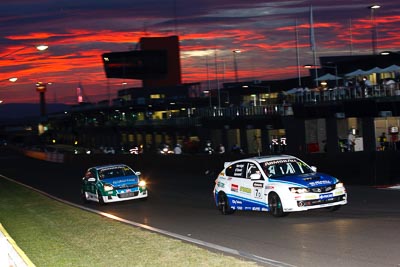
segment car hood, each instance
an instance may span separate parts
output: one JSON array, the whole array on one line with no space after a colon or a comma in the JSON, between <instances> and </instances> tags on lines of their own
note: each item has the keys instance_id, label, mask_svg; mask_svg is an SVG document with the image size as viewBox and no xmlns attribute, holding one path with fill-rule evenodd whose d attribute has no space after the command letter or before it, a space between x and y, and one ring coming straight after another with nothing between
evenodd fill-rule
<instances>
[{"instance_id":1,"label":"car hood","mask_svg":"<svg viewBox=\"0 0 400 267\"><path fill-rule=\"evenodd\" d=\"M306 187L318 187L332 185L337 183L338 179L329 175L324 174L320 173L311 173L309 174L295 175L278 177L276 178L270 179L271 182L276 182L285 183L291 185Z\"/></svg>"},{"instance_id":2,"label":"car hood","mask_svg":"<svg viewBox=\"0 0 400 267\"><path fill-rule=\"evenodd\" d=\"M103 183L110 184L114 187L119 187L127 185L139 184L138 183L139 178L136 176L120 176L122 177L118 177L103 179L102 181Z\"/></svg>"}]
</instances>

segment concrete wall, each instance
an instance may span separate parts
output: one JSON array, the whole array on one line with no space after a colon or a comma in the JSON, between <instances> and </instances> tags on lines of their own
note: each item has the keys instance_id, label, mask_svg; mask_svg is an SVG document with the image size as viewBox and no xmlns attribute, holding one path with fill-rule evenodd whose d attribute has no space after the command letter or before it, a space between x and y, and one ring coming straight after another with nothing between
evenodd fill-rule
<instances>
[{"instance_id":1,"label":"concrete wall","mask_svg":"<svg viewBox=\"0 0 400 267\"><path fill-rule=\"evenodd\" d=\"M400 164L397 163L400 156L400 152L392 151L382 151L380 152L362 152L330 154L321 153L296 155L309 164L317 167L319 171L332 175L342 180L345 184L358 185L386 185L400 183ZM234 154L216 155L159 155L155 154L127 155L65 155L65 163L70 164L81 164L87 167L94 165L114 163L124 163L129 165L136 170L149 171L153 169L169 171L179 171L189 174L201 174L217 176L218 172L222 170L225 161L232 161L240 158L249 157L249 155L238 155Z\"/></svg>"},{"instance_id":2,"label":"concrete wall","mask_svg":"<svg viewBox=\"0 0 400 267\"><path fill-rule=\"evenodd\" d=\"M163 170L167 172L171 170L191 174L204 174L216 176L223 168L224 162L231 161L256 155L247 155L227 153L222 155L216 154L211 155L201 154L163 155L149 153L136 155L130 154L93 154L89 155L83 154L66 154L42 152L21 151L27 156L42 160L67 164L81 165L83 169L96 165L119 163L124 163L129 165L136 170L151 171L152 169ZM400 183L400 165L398 161L400 157L400 151L358 151L360 152L330 153L313 153L291 154L303 160L310 165L316 166L319 172L327 173L338 178L347 184L358 185L391 185Z\"/></svg>"}]
</instances>

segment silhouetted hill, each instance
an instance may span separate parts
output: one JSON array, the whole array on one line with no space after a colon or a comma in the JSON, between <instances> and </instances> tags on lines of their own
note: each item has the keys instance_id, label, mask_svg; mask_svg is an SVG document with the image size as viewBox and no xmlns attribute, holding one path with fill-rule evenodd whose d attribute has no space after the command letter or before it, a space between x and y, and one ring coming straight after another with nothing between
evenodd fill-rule
<instances>
[{"instance_id":1,"label":"silhouetted hill","mask_svg":"<svg viewBox=\"0 0 400 267\"><path fill-rule=\"evenodd\" d=\"M13 103L9 104L0 104L0 122L18 121L35 119L40 117L40 104L28 103ZM61 112L70 110L70 106L65 104L46 104L46 110L47 114Z\"/></svg>"}]
</instances>

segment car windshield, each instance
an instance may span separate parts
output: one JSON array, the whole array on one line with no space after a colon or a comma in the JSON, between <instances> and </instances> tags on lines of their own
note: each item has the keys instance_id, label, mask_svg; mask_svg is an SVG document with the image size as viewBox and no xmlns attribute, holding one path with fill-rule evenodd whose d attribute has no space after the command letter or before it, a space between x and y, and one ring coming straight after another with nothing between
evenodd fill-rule
<instances>
[{"instance_id":1,"label":"car windshield","mask_svg":"<svg viewBox=\"0 0 400 267\"><path fill-rule=\"evenodd\" d=\"M307 164L297 159L280 159L278 160L267 161L262 165L264 171L270 179L271 178L278 178L284 176L295 175L299 175L303 174L312 173L313 171Z\"/></svg>"},{"instance_id":2,"label":"car windshield","mask_svg":"<svg viewBox=\"0 0 400 267\"><path fill-rule=\"evenodd\" d=\"M131 169L127 167L121 167L115 168L116 167L112 168L103 169L99 171L99 175L100 179L114 178L117 177L130 176L135 175L135 174L132 169Z\"/></svg>"}]
</instances>

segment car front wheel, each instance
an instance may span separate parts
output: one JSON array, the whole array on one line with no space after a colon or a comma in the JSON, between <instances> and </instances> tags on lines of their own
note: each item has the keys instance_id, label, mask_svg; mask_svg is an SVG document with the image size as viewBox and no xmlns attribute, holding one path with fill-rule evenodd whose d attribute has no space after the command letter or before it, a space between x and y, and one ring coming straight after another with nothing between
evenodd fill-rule
<instances>
[{"instance_id":1,"label":"car front wheel","mask_svg":"<svg viewBox=\"0 0 400 267\"><path fill-rule=\"evenodd\" d=\"M104 205L105 204L104 199L100 192L101 191L97 191L97 195L99 203L102 205Z\"/></svg>"},{"instance_id":2,"label":"car front wheel","mask_svg":"<svg viewBox=\"0 0 400 267\"><path fill-rule=\"evenodd\" d=\"M268 197L269 212L270 212L272 216L277 217L282 217L287 215L288 214L284 212L283 209L282 203L279 196L275 193L271 193Z\"/></svg>"},{"instance_id":3,"label":"car front wheel","mask_svg":"<svg viewBox=\"0 0 400 267\"><path fill-rule=\"evenodd\" d=\"M219 193L218 194L218 208L221 212L224 215L228 215L233 213L234 211L235 210L230 207L228 199L225 193L221 192Z\"/></svg>"},{"instance_id":4,"label":"car front wheel","mask_svg":"<svg viewBox=\"0 0 400 267\"><path fill-rule=\"evenodd\" d=\"M87 198L86 192L82 191L81 194L81 198L83 203L88 203L89 202Z\"/></svg>"}]
</instances>

